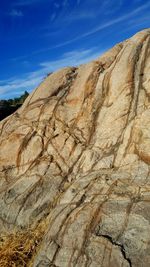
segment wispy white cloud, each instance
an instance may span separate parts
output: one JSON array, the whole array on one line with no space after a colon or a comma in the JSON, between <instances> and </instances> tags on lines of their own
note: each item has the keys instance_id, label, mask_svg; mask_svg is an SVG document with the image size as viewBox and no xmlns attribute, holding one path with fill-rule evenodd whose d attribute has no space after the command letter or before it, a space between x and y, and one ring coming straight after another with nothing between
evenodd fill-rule
<instances>
[{"instance_id":1,"label":"wispy white cloud","mask_svg":"<svg viewBox=\"0 0 150 267\"><path fill-rule=\"evenodd\" d=\"M88 62L93 59L94 59L99 56L102 52L103 51L95 52L93 51L97 49L96 48L92 48L92 49L83 50L67 52L68 53L63 54L63 57L60 59L48 62L44 62L39 65L45 69L51 71L61 68L65 66L74 66L79 65L83 63Z\"/></svg>"},{"instance_id":2,"label":"wispy white cloud","mask_svg":"<svg viewBox=\"0 0 150 267\"><path fill-rule=\"evenodd\" d=\"M81 2L81 0L77 0L77 4L78 6Z\"/></svg>"},{"instance_id":3,"label":"wispy white cloud","mask_svg":"<svg viewBox=\"0 0 150 267\"><path fill-rule=\"evenodd\" d=\"M92 30L85 33L76 38L81 39L81 38L89 36L98 32L104 29L114 25L114 24L118 24L117 23L125 21L133 17L142 11L146 10L149 6L150 8L150 2L147 3L137 8L125 15L124 15L112 20L100 25L97 27L93 29Z\"/></svg>"},{"instance_id":4,"label":"wispy white cloud","mask_svg":"<svg viewBox=\"0 0 150 267\"><path fill-rule=\"evenodd\" d=\"M114 0L115 1L106 0L105 2L104 0L101 7L103 11L103 14L108 15L112 14L116 12L122 7L124 0L116 0L118 1Z\"/></svg>"},{"instance_id":5,"label":"wispy white cloud","mask_svg":"<svg viewBox=\"0 0 150 267\"><path fill-rule=\"evenodd\" d=\"M62 68L66 66L74 66L79 65L83 63L88 62L98 57L103 51L97 51L97 47L93 47L95 48L85 50L73 51L67 52L69 53L64 53L60 59L50 61L42 62L39 65L39 70L26 74L23 78L17 79L13 78L8 80L2 81L1 79L0 84L0 97L1 99L14 94L15 93L16 95L20 95L22 91L26 90L30 91L36 87L43 79L44 76L50 72L52 72L58 69Z\"/></svg>"},{"instance_id":6,"label":"wispy white cloud","mask_svg":"<svg viewBox=\"0 0 150 267\"><path fill-rule=\"evenodd\" d=\"M146 27L145 24L146 24L144 21L148 21L144 18L145 15L146 19L149 14L147 16L146 12L150 7L150 3L149 1L144 4L136 8L130 12L111 20L109 20L106 22L102 23L96 27L86 32L75 37L65 41L61 43L61 42L53 46L40 49L31 53L33 55L39 54L48 51L68 45L96 33L113 26L116 24L125 22L128 24L130 21L135 20L133 27L132 24L130 27L135 28L138 26L138 18L139 14L143 14L143 21L139 23L139 25ZM87 13L82 11L83 12L77 13L73 12L72 15L72 19L71 16L71 15L67 18L69 22L69 17L71 20L77 19L81 19L86 17L89 18L95 16L95 12L94 14L92 10L89 10ZM36 3L41 1L43 0L18 0L18 3L22 4L29 4ZM56 18L57 14L54 12L51 16L49 20L53 22ZM48 32L43 35L46 37L50 36L53 34ZM29 56L24 56L17 58L17 60L24 59L25 59ZM104 3L108 5L108 3L112 1L108 0ZM119 5L121 5L123 0L117 0L119 1ZM46 30L49 31L49 26L46 25ZM77 2L82 4L82 1ZM122 30L125 31L125 29ZM57 5L57 0L56 3Z\"/></svg>"},{"instance_id":7,"label":"wispy white cloud","mask_svg":"<svg viewBox=\"0 0 150 267\"><path fill-rule=\"evenodd\" d=\"M72 22L82 20L89 19L87 20L95 18L95 17L99 15L95 13L97 12L90 11L90 10L88 11L84 11L78 12L76 11L71 13L71 14L66 17L64 17L63 22L71 23Z\"/></svg>"},{"instance_id":8,"label":"wispy white cloud","mask_svg":"<svg viewBox=\"0 0 150 267\"><path fill-rule=\"evenodd\" d=\"M12 4L15 6L26 6L36 4L41 2L44 0L17 0Z\"/></svg>"},{"instance_id":9,"label":"wispy white cloud","mask_svg":"<svg viewBox=\"0 0 150 267\"><path fill-rule=\"evenodd\" d=\"M62 3L62 4L64 7L67 6L68 2L68 0L63 0Z\"/></svg>"},{"instance_id":10,"label":"wispy white cloud","mask_svg":"<svg viewBox=\"0 0 150 267\"><path fill-rule=\"evenodd\" d=\"M53 14L52 12L50 19L52 23L55 19L57 15L55 11Z\"/></svg>"},{"instance_id":11,"label":"wispy white cloud","mask_svg":"<svg viewBox=\"0 0 150 267\"><path fill-rule=\"evenodd\" d=\"M58 9L59 7L60 9L60 4L56 2L54 2L54 7Z\"/></svg>"},{"instance_id":12,"label":"wispy white cloud","mask_svg":"<svg viewBox=\"0 0 150 267\"><path fill-rule=\"evenodd\" d=\"M24 16L22 11L21 10L13 9L9 12L9 16L14 17L23 17Z\"/></svg>"},{"instance_id":13,"label":"wispy white cloud","mask_svg":"<svg viewBox=\"0 0 150 267\"><path fill-rule=\"evenodd\" d=\"M33 77L29 75L29 76L23 79L17 79L13 81L11 81L8 83L4 85L0 86L0 94L2 99L3 95L10 93L8 94L15 94L13 93L17 94L17 91L19 96L20 92L22 89L27 90L27 89L37 85L38 84L39 84L42 78L43 77L37 77L33 78Z\"/></svg>"},{"instance_id":14,"label":"wispy white cloud","mask_svg":"<svg viewBox=\"0 0 150 267\"><path fill-rule=\"evenodd\" d=\"M146 28L147 28L147 26L149 23L150 14L147 14L145 11L144 14L140 16L137 18L132 19L128 21L127 20L126 26L122 31L122 33L129 32L127 31L132 30L139 31L140 29L142 30Z\"/></svg>"},{"instance_id":15,"label":"wispy white cloud","mask_svg":"<svg viewBox=\"0 0 150 267\"><path fill-rule=\"evenodd\" d=\"M33 54L37 54L45 52L50 50L68 45L84 38L92 35L103 30L115 25L116 24L127 21L128 24L129 22L129 21L135 18L137 19L137 15L139 15L142 11L146 11L150 6L150 2L146 2L148 3L141 5L142 6L136 8L132 11L115 19L113 19L99 25L91 30L73 38L63 42L51 47L41 49L34 52ZM45 36L47 36L51 35L50 33L46 33ZM91 16L92 16L92 13L89 12L88 15ZM84 14L81 14L81 16L84 16ZM147 14L143 15L147 17ZM76 16L80 16L79 14ZM143 19L144 21L144 16Z\"/></svg>"}]
</instances>

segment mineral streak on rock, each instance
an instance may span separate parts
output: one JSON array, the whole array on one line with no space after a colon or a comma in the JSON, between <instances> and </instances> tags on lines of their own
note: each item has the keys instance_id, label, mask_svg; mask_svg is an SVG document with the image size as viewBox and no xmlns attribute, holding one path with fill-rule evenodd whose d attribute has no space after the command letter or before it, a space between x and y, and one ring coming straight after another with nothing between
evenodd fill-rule
<instances>
[{"instance_id":1,"label":"mineral streak on rock","mask_svg":"<svg viewBox=\"0 0 150 267\"><path fill-rule=\"evenodd\" d=\"M78 67L67 67L48 76L45 80L26 100L22 107L12 115L0 123L0 226L1 231L11 231L15 228L27 229L32 226L47 218L48 226L33 261L33 267L44 267L48 266L67 267L150 267L150 261L150 29L138 33L130 39L117 45L95 61Z\"/></svg>"}]
</instances>

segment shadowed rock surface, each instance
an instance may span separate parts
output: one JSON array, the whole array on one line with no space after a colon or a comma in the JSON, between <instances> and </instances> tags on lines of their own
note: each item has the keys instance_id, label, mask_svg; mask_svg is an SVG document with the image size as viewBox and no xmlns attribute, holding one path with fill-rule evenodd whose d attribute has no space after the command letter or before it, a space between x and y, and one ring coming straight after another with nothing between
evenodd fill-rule
<instances>
[{"instance_id":1,"label":"shadowed rock surface","mask_svg":"<svg viewBox=\"0 0 150 267\"><path fill-rule=\"evenodd\" d=\"M0 123L0 226L1 232L12 231L15 227L23 229L36 225L46 218L48 225L42 241L38 246L38 250L33 260L33 267L55 266L60 267L148 267L150 263L150 113L150 30L144 30L131 38L117 45L95 61L76 68L72 67L65 68L50 75L26 100L21 108L14 114Z\"/></svg>"}]
</instances>

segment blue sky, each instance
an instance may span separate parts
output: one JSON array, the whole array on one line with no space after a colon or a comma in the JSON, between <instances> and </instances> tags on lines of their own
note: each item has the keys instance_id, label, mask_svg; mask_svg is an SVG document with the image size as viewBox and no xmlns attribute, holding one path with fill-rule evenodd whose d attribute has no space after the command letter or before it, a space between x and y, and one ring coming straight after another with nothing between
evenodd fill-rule
<instances>
[{"instance_id":1,"label":"blue sky","mask_svg":"<svg viewBox=\"0 0 150 267\"><path fill-rule=\"evenodd\" d=\"M30 92L43 80L47 73L66 66L77 65L91 60L96 58L105 51L117 43L131 36L139 30L150 27L150 0L5 0L1 0L0 5L0 99L6 99L19 96L26 90Z\"/></svg>"}]
</instances>

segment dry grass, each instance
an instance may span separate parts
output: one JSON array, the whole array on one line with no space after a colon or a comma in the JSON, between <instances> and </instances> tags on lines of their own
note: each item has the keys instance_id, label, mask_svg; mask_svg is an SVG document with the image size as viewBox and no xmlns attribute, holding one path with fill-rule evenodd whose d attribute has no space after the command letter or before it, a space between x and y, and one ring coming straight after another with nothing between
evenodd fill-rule
<instances>
[{"instance_id":1,"label":"dry grass","mask_svg":"<svg viewBox=\"0 0 150 267\"><path fill-rule=\"evenodd\" d=\"M0 267L24 267L31 266L32 259L36 252L38 246L41 241L43 236L45 232L45 225L41 224L35 229L34 229L22 232L15 232L8 235L5 235L1 237L0 242Z\"/></svg>"}]
</instances>

